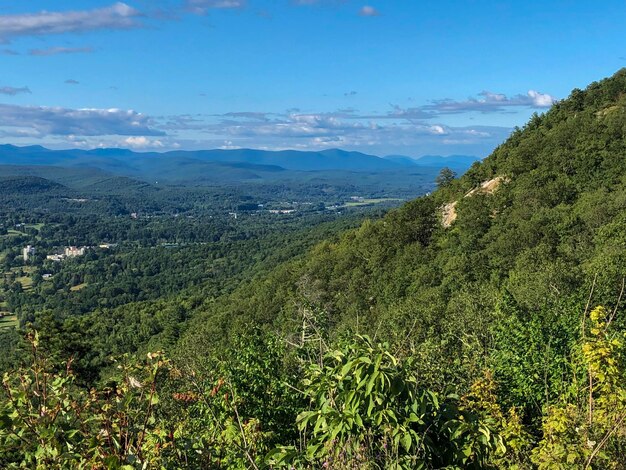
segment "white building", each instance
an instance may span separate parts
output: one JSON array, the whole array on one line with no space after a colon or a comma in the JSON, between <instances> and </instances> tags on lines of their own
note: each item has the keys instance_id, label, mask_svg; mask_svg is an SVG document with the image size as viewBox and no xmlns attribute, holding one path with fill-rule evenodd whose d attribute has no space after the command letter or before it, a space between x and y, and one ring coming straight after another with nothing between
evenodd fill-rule
<instances>
[{"instance_id":1,"label":"white building","mask_svg":"<svg viewBox=\"0 0 626 470\"><path fill-rule=\"evenodd\" d=\"M35 248L30 245L29 245L23 249L23 260L26 261L24 262L29 261L30 257L35 255Z\"/></svg>"},{"instance_id":2,"label":"white building","mask_svg":"<svg viewBox=\"0 0 626 470\"><path fill-rule=\"evenodd\" d=\"M272 214L291 214L296 212L296 210L294 209L282 209L278 210L270 210L269 212Z\"/></svg>"},{"instance_id":3,"label":"white building","mask_svg":"<svg viewBox=\"0 0 626 470\"><path fill-rule=\"evenodd\" d=\"M65 256L68 257L75 257L84 255L87 249L87 247L79 247L71 246L65 248Z\"/></svg>"}]
</instances>

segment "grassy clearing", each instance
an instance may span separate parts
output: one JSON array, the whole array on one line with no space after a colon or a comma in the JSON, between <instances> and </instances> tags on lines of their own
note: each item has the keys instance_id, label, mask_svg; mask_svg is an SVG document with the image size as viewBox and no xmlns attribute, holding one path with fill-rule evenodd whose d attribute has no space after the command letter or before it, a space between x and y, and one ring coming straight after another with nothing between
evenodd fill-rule
<instances>
[{"instance_id":1,"label":"grassy clearing","mask_svg":"<svg viewBox=\"0 0 626 470\"><path fill-rule=\"evenodd\" d=\"M10 236L25 236L28 235L20 231L13 229L8 229L7 231L7 235Z\"/></svg>"},{"instance_id":2,"label":"grassy clearing","mask_svg":"<svg viewBox=\"0 0 626 470\"><path fill-rule=\"evenodd\" d=\"M70 291L75 292L79 291L83 289L89 285L87 283L83 283L78 285L77 285L70 288Z\"/></svg>"},{"instance_id":3,"label":"grassy clearing","mask_svg":"<svg viewBox=\"0 0 626 470\"><path fill-rule=\"evenodd\" d=\"M6 315L0 317L0 329L9 328L18 326L18 320L16 315Z\"/></svg>"},{"instance_id":4,"label":"grassy clearing","mask_svg":"<svg viewBox=\"0 0 626 470\"><path fill-rule=\"evenodd\" d=\"M24 291L28 291L28 290L32 289L33 282L31 277L27 276L22 276L24 277L20 277L16 278L16 281L20 282Z\"/></svg>"},{"instance_id":5,"label":"grassy clearing","mask_svg":"<svg viewBox=\"0 0 626 470\"><path fill-rule=\"evenodd\" d=\"M40 223L36 224L29 224L25 225L26 228L35 229L37 232L36 238L37 240L41 240L42 239L40 235L39 234L41 230L44 226L46 224Z\"/></svg>"},{"instance_id":6,"label":"grassy clearing","mask_svg":"<svg viewBox=\"0 0 626 470\"><path fill-rule=\"evenodd\" d=\"M392 198L374 198L370 199L365 199L357 201L352 201L348 202L340 207L356 207L372 205L379 204L387 202L398 202L403 201L402 199Z\"/></svg>"}]
</instances>

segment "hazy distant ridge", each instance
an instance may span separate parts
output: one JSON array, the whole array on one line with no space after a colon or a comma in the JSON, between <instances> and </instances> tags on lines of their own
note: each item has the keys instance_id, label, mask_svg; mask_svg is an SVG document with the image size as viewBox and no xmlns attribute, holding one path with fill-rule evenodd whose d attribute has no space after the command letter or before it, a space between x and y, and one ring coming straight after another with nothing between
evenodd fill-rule
<instances>
[{"instance_id":1,"label":"hazy distant ridge","mask_svg":"<svg viewBox=\"0 0 626 470\"><path fill-rule=\"evenodd\" d=\"M127 176L148 180L190 181L202 178L224 181L256 180L273 177L292 171L337 171L368 172L398 171L410 167L425 167L438 168L449 166L458 171L464 171L478 158L465 156L453 156L449 157L429 156L418 159L402 156L380 157L363 153L332 149L317 152L288 150L284 151L272 151L245 149L156 152L136 152L126 149L111 148L88 150L52 150L39 146L19 147L11 145L0 145L0 165L38 166L74 168L91 168L122 176Z\"/></svg>"}]
</instances>

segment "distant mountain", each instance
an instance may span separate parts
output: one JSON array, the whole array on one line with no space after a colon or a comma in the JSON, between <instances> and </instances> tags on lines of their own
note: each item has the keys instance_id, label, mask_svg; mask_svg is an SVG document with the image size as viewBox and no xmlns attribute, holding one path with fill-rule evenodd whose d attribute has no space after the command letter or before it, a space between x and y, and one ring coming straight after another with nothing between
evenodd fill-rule
<instances>
[{"instance_id":1,"label":"distant mountain","mask_svg":"<svg viewBox=\"0 0 626 470\"><path fill-rule=\"evenodd\" d=\"M23 194L28 195L44 193L63 193L68 191L68 188L62 185L44 178L33 176L0 176L0 195L14 195Z\"/></svg>"},{"instance_id":2,"label":"distant mountain","mask_svg":"<svg viewBox=\"0 0 626 470\"><path fill-rule=\"evenodd\" d=\"M106 187L109 193L116 188L122 189L126 192L134 190L140 190L148 186L145 182L136 180L128 177L120 176L95 168L69 167L34 165L27 166L13 165L0 165L0 182L30 177L51 181L63 187L70 188L74 190L96 190L101 187Z\"/></svg>"},{"instance_id":3,"label":"distant mountain","mask_svg":"<svg viewBox=\"0 0 626 470\"><path fill-rule=\"evenodd\" d=\"M350 152L337 149L333 149L316 152L306 152L289 150L283 151L268 151L248 149L238 149L236 150L211 150L190 152L186 151L167 152L162 156L173 157L185 157L203 161L224 162L235 163L233 162L278 166L288 170L310 171L325 170L344 170L363 171L397 169L398 165L379 157L358 152Z\"/></svg>"},{"instance_id":4,"label":"distant mountain","mask_svg":"<svg viewBox=\"0 0 626 470\"><path fill-rule=\"evenodd\" d=\"M270 151L247 149L156 152L136 152L126 149L112 148L88 150L52 150L39 146L18 147L11 145L0 145L0 175L7 174L8 164L22 168L20 174L28 174L50 179L74 188L87 185L87 181L97 184L104 178L115 176L139 179L151 183L158 182L184 184L217 184L247 181L262 181L292 178L299 172L355 172L351 178L358 178L358 174L404 171L408 168L435 174L442 167L449 166L458 172L463 172L478 158L463 156L439 157L431 156L415 159L404 156L391 156L383 158L363 153L332 149L315 152L292 151ZM61 168L76 170L62 172Z\"/></svg>"},{"instance_id":5,"label":"distant mountain","mask_svg":"<svg viewBox=\"0 0 626 470\"><path fill-rule=\"evenodd\" d=\"M357 152L350 152L337 149L333 149L316 152L306 152L289 150L283 151L270 151L246 149L224 150L176 151L162 153L150 152L142 153L116 148L88 150L50 150L40 146L20 147L9 145L0 145L0 164L34 165L89 166L115 171L139 171L148 167L170 166L174 163L188 164L192 161L230 163L276 166L286 169L307 171L336 169L355 170L381 170L397 168L397 164L382 158Z\"/></svg>"},{"instance_id":6,"label":"distant mountain","mask_svg":"<svg viewBox=\"0 0 626 470\"><path fill-rule=\"evenodd\" d=\"M458 155L444 156L427 155L418 158L415 161L418 166L443 167L449 167L455 169L460 169L467 170L474 163L481 160L479 157L473 156Z\"/></svg>"},{"instance_id":7,"label":"distant mountain","mask_svg":"<svg viewBox=\"0 0 626 470\"><path fill-rule=\"evenodd\" d=\"M390 155L383 158L403 167L426 167L439 168L448 167L459 172L464 172L470 168L473 163L482 160L478 157L474 156L457 155L445 156L428 155L416 158L400 155Z\"/></svg>"},{"instance_id":8,"label":"distant mountain","mask_svg":"<svg viewBox=\"0 0 626 470\"><path fill-rule=\"evenodd\" d=\"M417 166L417 160L411 157L399 155L390 155L383 157L387 160L397 164L404 167L413 167Z\"/></svg>"}]
</instances>

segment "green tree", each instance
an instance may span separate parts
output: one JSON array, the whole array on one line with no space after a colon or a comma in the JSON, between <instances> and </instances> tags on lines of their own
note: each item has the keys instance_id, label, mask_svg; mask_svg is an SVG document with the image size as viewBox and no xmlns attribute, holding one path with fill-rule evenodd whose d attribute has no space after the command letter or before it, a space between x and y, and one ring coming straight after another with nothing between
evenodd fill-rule
<instances>
[{"instance_id":1,"label":"green tree","mask_svg":"<svg viewBox=\"0 0 626 470\"><path fill-rule=\"evenodd\" d=\"M448 167L443 167L440 171L438 175L435 180L438 187L446 187L457 177L457 173Z\"/></svg>"}]
</instances>

